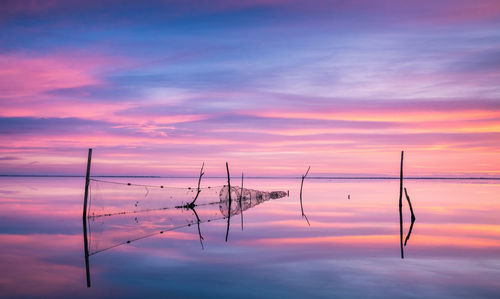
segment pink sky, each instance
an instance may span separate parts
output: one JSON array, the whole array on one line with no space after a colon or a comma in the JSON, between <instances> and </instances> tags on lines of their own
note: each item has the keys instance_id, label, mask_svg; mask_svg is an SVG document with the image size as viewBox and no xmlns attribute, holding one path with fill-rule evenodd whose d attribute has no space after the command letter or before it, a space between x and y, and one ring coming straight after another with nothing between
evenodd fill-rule
<instances>
[{"instance_id":1,"label":"pink sky","mask_svg":"<svg viewBox=\"0 0 500 299\"><path fill-rule=\"evenodd\" d=\"M154 8L132 2L120 8L55 1L45 6L33 6L32 2L10 3L1 15L0 92L0 174L84 174L87 148L94 148L93 175L197 175L201 163L205 162L207 176L224 175L224 164L227 160L236 174L243 171L250 176L299 176L311 165L311 176L397 176L400 150L406 150L406 174L410 176L500 177L500 83L499 4L494 1L449 1L412 4L389 1L377 4L354 1L347 4L319 1L307 7L295 1L246 1L238 6L222 0L209 7L194 1L182 4L156 3Z\"/></svg>"}]
</instances>

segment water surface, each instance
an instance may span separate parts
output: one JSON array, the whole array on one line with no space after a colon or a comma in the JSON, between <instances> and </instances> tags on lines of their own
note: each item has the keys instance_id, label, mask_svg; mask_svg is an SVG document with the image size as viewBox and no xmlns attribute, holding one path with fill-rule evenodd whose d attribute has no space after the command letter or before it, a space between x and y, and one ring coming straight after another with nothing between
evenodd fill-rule
<instances>
[{"instance_id":1,"label":"water surface","mask_svg":"<svg viewBox=\"0 0 500 299\"><path fill-rule=\"evenodd\" d=\"M86 283L82 226L83 178L14 178L2 177L0 183L0 265L4 270L0 275L0 289L3 297L71 297L111 296L130 297L147 296L180 297L305 298L359 297L436 298L498 298L500 294L500 224L499 181L477 180L406 180L405 184L416 214L416 222L405 250L405 259L401 259L399 245L398 180L305 180L303 193L304 211L310 222L310 227L301 215L299 196L300 180L282 179L246 179L245 187L262 191L282 190L291 192L289 197L270 200L243 211L245 229L241 230L240 215L232 217L228 239L225 243L227 219L201 223L200 229L204 239L201 247L197 225L187 226L97 253L90 257L91 288L87 288ZM133 179L122 178L109 180L146 184L196 188L197 179ZM406 200L403 205L404 231L406 235L410 223L410 213ZM202 186L219 186L225 184L224 179L203 179ZM240 185L235 177L234 184Z\"/></svg>"}]
</instances>

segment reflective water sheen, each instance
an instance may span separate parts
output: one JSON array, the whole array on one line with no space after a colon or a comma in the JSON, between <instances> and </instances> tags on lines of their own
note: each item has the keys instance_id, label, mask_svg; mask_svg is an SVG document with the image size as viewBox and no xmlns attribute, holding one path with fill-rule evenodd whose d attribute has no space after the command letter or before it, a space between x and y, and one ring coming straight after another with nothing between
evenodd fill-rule
<instances>
[{"instance_id":1,"label":"reflective water sheen","mask_svg":"<svg viewBox=\"0 0 500 299\"><path fill-rule=\"evenodd\" d=\"M304 211L310 222L310 227L302 216L299 200L300 180L245 179L245 187L261 191L289 190L289 196L266 201L243 211L244 227L242 231L240 215L232 216L228 239L225 243L227 218L201 223L199 228L203 238L202 250L197 224L182 227L94 254L89 258L91 287L87 289L82 228L83 178L0 178L0 278L1 297L95 297L117 296L122 297L155 296L167 297L322 298L342 297L401 298L443 297L456 298L500 298L500 181L474 180L405 180L416 218L412 234L404 250L405 259L401 259L398 208L399 180L305 180L303 194ZM196 188L197 179L130 179L111 179L136 183ZM406 199L403 203L404 237L409 230L410 212ZM224 179L203 179L202 186L226 184Z\"/></svg>"}]
</instances>

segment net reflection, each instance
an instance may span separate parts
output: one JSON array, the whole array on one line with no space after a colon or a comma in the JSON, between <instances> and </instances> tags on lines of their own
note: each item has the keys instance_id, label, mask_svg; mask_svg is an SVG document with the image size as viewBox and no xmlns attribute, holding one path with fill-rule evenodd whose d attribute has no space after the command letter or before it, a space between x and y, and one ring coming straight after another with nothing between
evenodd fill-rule
<instances>
[{"instance_id":1,"label":"net reflection","mask_svg":"<svg viewBox=\"0 0 500 299\"><path fill-rule=\"evenodd\" d=\"M228 226L230 218L267 201L288 196L288 192L280 191L267 192L239 187L231 187L224 185L218 192L215 198L215 187L205 188L205 193L203 197L199 196L202 192L198 189L195 196L200 197L194 205L192 201L178 200L169 196L163 207L157 206L158 202L148 202L156 207L144 208L146 200L133 200L128 196L120 204L120 195L115 194L115 198L109 198L103 206L112 208L112 212L106 212L102 206L95 209L101 212L90 211L88 217L84 217L83 222L84 231L85 251L87 278L87 286L90 287L89 257L98 253L112 249L125 244L129 244L136 241L174 230L192 226L196 224L201 247L204 249L201 224L218 220L228 219ZM174 205L175 202L185 202L185 204ZM125 184L130 188L134 184ZM232 203L230 197L235 199Z\"/></svg>"}]
</instances>

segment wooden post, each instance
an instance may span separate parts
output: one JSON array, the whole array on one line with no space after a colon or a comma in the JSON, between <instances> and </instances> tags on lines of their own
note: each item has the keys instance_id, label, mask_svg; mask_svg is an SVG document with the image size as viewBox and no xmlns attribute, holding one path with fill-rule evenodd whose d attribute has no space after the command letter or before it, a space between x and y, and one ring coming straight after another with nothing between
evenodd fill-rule
<instances>
[{"instance_id":1,"label":"wooden post","mask_svg":"<svg viewBox=\"0 0 500 299\"><path fill-rule=\"evenodd\" d=\"M230 224L231 208L232 199L231 198L231 190L230 179L230 175L228 166L228 162L226 162L226 166L228 183L228 217L226 235L225 240L227 243L228 237Z\"/></svg>"},{"instance_id":2,"label":"wooden post","mask_svg":"<svg viewBox=\"0 0 500 299\"><path fill-rule=\"evenodd\" d=\"M92 153L92 148L89 148L88 153L88 157L86 174L85 189L84 197L83 214L83 218L86 218L87 214L87 209L88 195L90 176L90 172Z\"/></svg>"},{"instance_id":3,"label":"wooden post","mask_svg":"<svg viewBox=\"0 0 500 299\"><path fill-rule=\"evenodd\" d=\"M243 181L244 175L242 171L241 185L240 196L239 205L240 209L241 223L241 228L243 231L243 210L242 206L243 194Z\"/></svg>"},{"instance_id":4,"label":"wooden post","mask_svg":"<svg viewBox=\"0 0 500 299\"><path fill-rule=\"evenodd\" d=\"M89 148L88 153L88 157L86 175L85 189L84 194L83 217L83 229L84 245L85 261L86 271L87 287L90 288L91 284L90 280L89 259L89 253L87 233L87 207L89 188L90 176L90 172L92 152L92 148Z\"/></svg>"},{"instance_id":5,"label":"wooden post","mask_svg":"<svg viewBox=\"0 0 500 299\"><path fill-rule=\"evenodd\" d=\"M404 259L403 239L403 225L402 206L402 202L403 182L403 167L404 151L402 151L401 154L400 174L400 185L399 202L399 206L400 226L400 242L401 258Z\"/></svg>"},{"instance_id":6,"label":"wooden post","mask_svg":"<svg viewBox=\"0 0 500 299\"><path fill-rule=\"evenodd\" d=\"M192 208L195 207L195 203L201 191L200 186L201 181L202 177L204 174L203 170L204 166L204 161L203 163L200 172L199 178L198 182L197 193L195 197L191 203L186 205L186 207Z\"/></svg>"}]
</instances>

